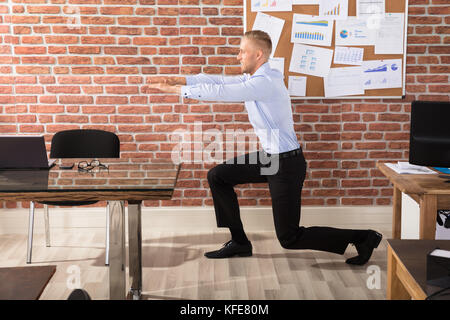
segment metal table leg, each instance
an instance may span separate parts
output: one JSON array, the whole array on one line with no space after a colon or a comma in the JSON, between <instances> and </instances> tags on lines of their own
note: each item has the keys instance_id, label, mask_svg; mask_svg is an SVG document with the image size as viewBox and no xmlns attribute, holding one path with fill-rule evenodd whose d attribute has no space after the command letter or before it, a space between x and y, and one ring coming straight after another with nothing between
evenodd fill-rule
<instances>
[{"instance_id":1,"label":"metal table leg","mask_svg":"<svg viewBox=\"0 0 450 320\"><path fill-rule=\"evenodd\" d=\"M110 300L121 300L126 298L126 286L125 241L125 220L124 201L110 201L109 205L110 227L110 235L109 239L110 243L109 264L109 274L110 296Z\"/></svg>"},{"instance_id":2,"label":"metal table leg","mask_svg":"<svg viewBox=\"0 0 450 320\"><path fill-rule=\"evenodd\" d=\"M141 298L142 288L142 238L141 215L141 201L132 202L128 201L128 226L129 248L129 274L130 286L131 286L129 294L132 296L133 300L138 300Z\"/></svg>"}]
</instances>

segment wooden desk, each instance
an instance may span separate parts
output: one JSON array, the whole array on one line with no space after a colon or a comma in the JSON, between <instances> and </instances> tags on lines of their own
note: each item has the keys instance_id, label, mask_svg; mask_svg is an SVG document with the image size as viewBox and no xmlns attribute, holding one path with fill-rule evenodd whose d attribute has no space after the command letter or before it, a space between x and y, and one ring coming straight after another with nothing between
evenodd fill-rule
<instances>
[{"instance_id":1,"label":"wooden desk","mask_svg":"<svg viewBox=\"0 0 450 320\"><path fill-rule=\"evenodd\" d=\"M450 184L445 182L445 179L439 178L439 174L399 174L382 163L378 162L377 167L390 181L394 186L393 204L392 237L395 239L401 239L401 221L402 193L407 194L419 204L420 212L419 239L435 239L437 210L445 210L450 209Z\"/></svg>"},{"instance_id":2,"label":"wooden desk","mask_svg":"<svg viewBox=\"0 0 450 320\"><path fill-rule=\"evenodd\" d=\"M18 267L0 268L0 300L37 300L40 296L56 270L56 266L53 265L49 266Z\"/></svg>"},{"instance_id":3,"label":"wooden desk","mask_svg":"<svg viewBox=\"0 0 450 320\"><path fill-rule=\"evenodd\" d=\"M120 159L101 160L110 169L90 172L78 172L76 164L73 170L65 170L55 167L50 170L0 170L0 200L23 201L74 201L105 200L109 201L109 219L110 223L109 244L109 277L110 299L140 298L142 290L142 275L141 204L143 200L164 200L172 198L180 167L168 159L126 158ZM130 289L127 296L126 285L125 219L125 200L128 204L128 243L129 277ZM29 227L32 231L33 221L30 215Z\"/></svg>"},{"instance_id":4,"label":"wooden desk","mask_svg":"<svg viewBox=\"0 0 450 320\"><path fill-rule=\"evenodd\" d=\"M388 239L388 257L387 282L387 299L392 300L422 300L431 294L441 289L441 288L427 285L426 276L426 272L427 254L437 247L446 250L450 250L450 240L408 240Z\"/></svg>"}]
</instances>

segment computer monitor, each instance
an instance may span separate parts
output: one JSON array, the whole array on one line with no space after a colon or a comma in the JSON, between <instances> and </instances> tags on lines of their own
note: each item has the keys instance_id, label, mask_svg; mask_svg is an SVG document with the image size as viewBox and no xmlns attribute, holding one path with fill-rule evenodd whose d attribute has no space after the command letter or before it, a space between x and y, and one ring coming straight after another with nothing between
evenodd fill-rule
<instances>
[{"instance_id":1,"label":"computer monitor","mask_svg":"<svg viewBox=\"0 0 450 320\"><path fill-rule=\"evenodd\" d=\"M450 102L420 101L413 101L411 107L410 145L409 156L409 162L412 164L435 167L442 167L446 168L450 167Z\"/></svg>"}]
</instances>

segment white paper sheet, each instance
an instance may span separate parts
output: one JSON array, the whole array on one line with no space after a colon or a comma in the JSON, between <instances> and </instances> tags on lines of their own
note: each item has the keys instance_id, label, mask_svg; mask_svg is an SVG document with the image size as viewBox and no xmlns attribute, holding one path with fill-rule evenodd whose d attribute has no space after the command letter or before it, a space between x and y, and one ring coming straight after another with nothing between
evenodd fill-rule
<instances>
[{"instance_id":1,"label":"white paper sheet","mask_svg":"<svg viewBox=\"0 0 450 320\"><path fill-rule=\"evenodd\" d=\"M450 258L450 250L436 249L429 254L432 256L436 256L441 257Z\"/></svg>"},{"instance_id":2,"label":"white paper sheet","mask_svg":"<svg viewBox=\"0 0 450 320\"><path fill-rule=\"evenodd\" d=\"M402 87L402 59L394 59L392 60L369 60L363 62L363 75L364 89L375 89L394 88L398 88Z\"/></svg>"},{"instance_id":3,"label":"white paper sheet","mask_svg":"<svg viewBox=\"0 0 450 320\"><path fill-rule=\"evenodd\" d=\"M300 97L306 96L306 87L307 77L297 76L289 76L288 85L288 90L290 95L293 96L302 96Z\"/></svg>"},{"instance_id":4,"label":"white paper sheet","mask_svg":"<svg viewBox=\"0 0 450 320\"><path fill-rule=\"evenodd\" d=\"M331 46L331 44L333 33L333 20L325 17L320 17L308 15L298 14L294 14L292 23L291 42L294 43L300 43L324 46Z\"/></svg>"},{"instance_id":5,"label":"white paper sheet","mask_svg":"<svg viewBox=\"0 0 450 320\"><path fill-rule=\"evenodd\" d=\"M438 173L424 166L413 165L407 162L398 162L397 164L393 163L385 163L386 166L390 168L396 172L400 174L436 174Z\"/></svg>"},{"instance_id":6,"label":"white paper sheet","mask_svg":"<svg viewBox=\"0 0 450 320\"><path fill-rule=\"evenodd\" d=\"M354 17L350 17L346 20L336 20L336 46L355 46L374 45L375 43L376 30L368 28L366 19L359 19Z\"/></svg>"},{"instance_id":7,"label":"white paper sheet","mask_svg":"<svg viewBox=\"0 0 450 320\"><path fill-rule=\"evenodd\" d=\"M315 76L324 77L328 75L330 68L333 54L333 50L317 47L299 44L294 44L291 59L289 70L291 72L306 74Z\"/></svg>"},{"instance_id":8,"label":"white paper sheet","mask_svg":"<svg viewBox=\"0 0 450 320\"><path fill-rule=\"evenodd\" d=\"M337 46L336 48L335 46L334 59L334 64L357 65L362 65L364 53L364 48L350 47L341 47Z\"/></svg>"},{"instance_id":9,"label":"white paper sheet","mask_svg":"<svg viewBox=\"0 0 450 320\"><path fill-rule=\"evenodd\" d=\"M282 19L266 14L262 12L258 12L256 16L252 30L258 30L265 31L270 36L272 43L272 50L271 57L273 57L277 47L280 37L285 21Z\"/></svg>"},{"instance_id":10,"label":"white paper sheet","mask_svg":"<svg viewBox=\"0 0 450 320\"><path fill-rule=\"evenodd\" d=\"M386 13L385 17L381 20L380 24L380 28L376 31L375 50L375 54L403 54L404 50L404 13Z\"/></svg>"},{"instance_id":11,"label":"white paper sheet","mask_svg":"<svg viewBox=\"0 0 450 320\"><path fill-rule=\"evenodd\" d=\"M363 17L367 17L375 14L380 15L384 15L385 13L385 0L357 0L357 17L361 18Z\"/></svg>"},{"instance_id":12,"label":"white paper sheet","mask_svg":"<svg viewBox=\"0 0 450 320\"><path fill-rule=\"evenodd\" d=\"M319 4L320 0L293 0L293 4L296 5L315 4Z\"/></svg>"},{"instance_id":13,"label":"white paper sheet","mask_svg":"<svg viewBox=\"0 0 450 320\"><path fill-rule=\"evenodd\" d=\"M328 17L337 20L343 20L347 19L348 15L348 0L321 0L320 2L319 11L319 15L322 16Z\"/></svg>"},{"instance_id":14,"label":"white paper sheet","mask_svg":"<svg viewBox=\"0 0 450 320\"><path fill-rule=\"evenodd\" d=\"M269 60L269 64L272 69L276 69L279 70L284 76L284 62L286 60L282 57L276 57L274 58L270 58Z\"/></svg>"},{"instance_id":15,"label":"white paper sheet","mask_svg":"<svg viewBox=\"0 0 450 320\"><path fill-rule=\"evenodd\" d=\"M362 82L362 74L363 72L362 67L345 67L341 68L331 68L328 76L324 78L325 97L335 97L353 95L360 95L364 94L364 90Z\"/></svg>"},{"instance_id":16,"label":"white paper sheet","mask_svg":"<svg viewBox=\"0 0 450 320\"><path fill-rule=\"evenodd\" d=\"M292 11L292 0L251 0L251 10L252 12L261 11Z\"/></svg>"}]
</instances>

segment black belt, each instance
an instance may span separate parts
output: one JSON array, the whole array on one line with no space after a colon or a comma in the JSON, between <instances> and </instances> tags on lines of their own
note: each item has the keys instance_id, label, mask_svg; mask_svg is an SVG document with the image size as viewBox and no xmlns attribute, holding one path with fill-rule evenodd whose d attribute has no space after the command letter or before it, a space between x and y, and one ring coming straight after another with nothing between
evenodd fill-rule
<instances>
[{"instance_id":1,"label":"black belt","mask_svg":"<svg viewBox=\"0 0 450 320\"><path fill-rule=\"evenodd\" d=\"M280 159L292 157L300 155L302 153L302 149L300 148L293 150L286 152L285 152L278 154L271 154L264 152L268 157L279 157Z\"/></svg>"}]
</instances>

